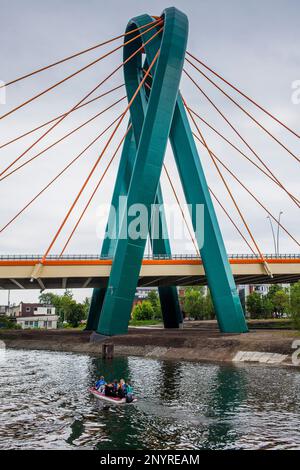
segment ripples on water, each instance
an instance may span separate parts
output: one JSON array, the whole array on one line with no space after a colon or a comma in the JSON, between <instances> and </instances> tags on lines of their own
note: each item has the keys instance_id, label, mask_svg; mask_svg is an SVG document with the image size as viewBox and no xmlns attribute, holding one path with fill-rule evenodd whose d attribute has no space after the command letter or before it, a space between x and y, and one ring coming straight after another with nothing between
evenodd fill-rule
<instances>
[{"instance_id":1,"label":"ripples on water","mask_svg":"<svg viewBox=\"0 0 300 470\"><path fill-rule=\"evenodd\" d=\"M84 355L38 351L18 351L8 350L5 359L0 362L0 449L97 449L101 450L132 449L300 449L300 371L281 368L268 368L260 366L230 366L180 362L176 363L137 358L116 358L110 362ZM108 379L131 377L140 402L129 406L104 408L101 402L89 394L87 390L102 372Z\"/></svg>"}]
</instances>

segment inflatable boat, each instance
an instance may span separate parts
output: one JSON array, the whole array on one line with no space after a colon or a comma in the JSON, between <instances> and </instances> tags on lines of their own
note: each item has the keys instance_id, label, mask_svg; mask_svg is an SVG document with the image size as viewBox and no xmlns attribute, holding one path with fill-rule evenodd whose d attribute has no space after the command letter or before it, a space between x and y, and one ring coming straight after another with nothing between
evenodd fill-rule
<instances>
[{"instance_id":1,"label":"inflatable boat","mask_svg":"<svg viewBox=\"0 0 300 470\"><path fill-rule=\"evenodd\" d=\"M126 398L120 398L107 396L103 393L101 393L97 390L94 388L90 388L89 390L91 394L92 394L99 399L112 404L115 405L123 405L135 403L137 400L138 399L134 397L132 402L128 403L127 404Z\"/></svg>"}]
</instances>

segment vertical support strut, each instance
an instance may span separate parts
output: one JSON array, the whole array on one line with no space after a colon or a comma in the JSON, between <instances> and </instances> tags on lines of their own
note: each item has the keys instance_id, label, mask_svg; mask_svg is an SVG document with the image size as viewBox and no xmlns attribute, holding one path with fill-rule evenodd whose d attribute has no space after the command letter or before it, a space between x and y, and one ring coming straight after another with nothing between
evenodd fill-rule
<instances>
[{"instance_id":1,"label":"vertical support strut","mask_svg":"<svg viewBox=\"0 0 300 470\"><path fill-rule=\"evenodd\" d=\"M115 224L115 234L119 234L119 228L120 212L122 208L119 203L121 197L127 197L128 190L135 159L136 152L136 148L132 131L131 129L126 138L117 175L108 222L105 233L109 233L109 227L112 229ZM176 287L158 287L164 325L165 328L178 328L182 321L182 316ZM162 207L159 213L158 222L159 226L158 230L161 235L160 239L151 240L154 254L161 255L172 255L167 233L167 226L164 214L162 192L159 184L156 200L156 205ZM94 289L91 301L86 330L95 331L98 325L103 304L106 292L106 287ZM104 240L101 252L101 257L113 257L115 252L116 238L106 237ZM150 233L153 231L151 226Z\"/></svg>"},{"instance_id":2,"label":"vertical support strut","mask_svg":"<svg viewBox=\"0 0 300 470\"><path fill-rule=\"evenodd\" d=\"M175 109L170 136L170 140L187 202L194 208L198 204L202 204L204 209L204 240L203 247L196 227L196 219L192 217L193 225L201 255L220 329L223 332L233 332L240 333L248 331L242 307L226 252L224 243L206 180L181 96L179 93Z\"/></svg>"},{"instance_id":3,"label":"vertical support strut","mask_svg":"<svg viewBox=\"0 0 300 470\"><path fill-rule=\"evenodd\" d=\"M122 210L119 204L120 200L120 197L127 197L128 187L135 158L136 150L132 129L130 130L126 136L120 162L113 194L106 232L109 234L109 228L115 227L115 232L117 235L119 228L118 222L120 219L120 210ZM103 303L106 292L106 287L95 288L92 296L86 329L88 330L95 331L98 326ZM101 253L101 257L113 257L115 252L116 242L116 238L107 236L103 242Z\"/></svg>"}]
</instances>

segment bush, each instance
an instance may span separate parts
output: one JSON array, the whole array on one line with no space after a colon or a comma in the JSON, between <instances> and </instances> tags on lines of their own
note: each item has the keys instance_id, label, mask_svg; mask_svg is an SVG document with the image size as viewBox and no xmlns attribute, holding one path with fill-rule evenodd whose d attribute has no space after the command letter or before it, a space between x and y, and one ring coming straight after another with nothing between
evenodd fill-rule
<instances>
[{"instance_id":1,"label":"bush","mask_svg":"<svg viewBox=\"0 0 300 470\"><path fill-rule=\"evenodd\" d=\"M133 310L132 318L134 321L153 320L154 316L154 310L150 301L146 300L136 305Z\"/></svg>"},{"instance_id":2,"label":"bush","mask_svg":"<svg viewBox=\"0 0 300 470\"><path fill-rule=\"evenodd\" d=\"M159 297L156 291L151 291L148 295L148 296L147 300L151 303L153 310L154 314L153 315L153 319L156 320L162 320L162 313L160 301Z\"/></svg>"},{"instance_id":3,"label":"bush","mask_svg":"<svg viewBox=\"0 0 300 470\"><path fill-rule=\"evenodd\" d=\"M0 328L3 329L21 329L21 326L19 325L14 321L10 318L5 316L2 317L1 315L0 320Z\"/></svg>"},{"instance_id":4,"label":"bush","mask_svg":"<svg viewBox=\"0 0 300 470\"><path fill-rule=\"evenodd\" d=\"M294 328L299 329L300 331L300 281L298 281L298 282L292 285L290 291L290 313L292 320Z\"/></svg>"},{"instance_id":5,"label":"bush","mask_svg":"<svg viewBox=\"0 0 300 470\"><path fill-rule=\"evenodd\" d=\"M252 318L258 319L263 317L264 312L263 311L263 303L261 294L258 293L254 291L250 294L249 294L247 298L246 303L247 310L251 317Z\"/></svg>"},{"instance_id":6,"label":"bush","mask_svg":"<svg viewBox=\"0 0 300 470\"><path fill-rule=\"evenodd\" d=\"M77 328L81 322L81 321L85 319L85 308L83 304L77 303L74 301L71 302L67 316L67 320L70 325L74 328Z\"/></svg>"}]
</instances>

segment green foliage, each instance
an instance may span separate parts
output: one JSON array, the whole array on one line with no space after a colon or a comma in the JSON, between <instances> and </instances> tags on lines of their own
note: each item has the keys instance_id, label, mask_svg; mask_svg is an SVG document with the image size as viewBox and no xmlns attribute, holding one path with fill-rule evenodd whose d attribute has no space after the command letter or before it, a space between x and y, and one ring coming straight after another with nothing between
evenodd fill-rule
<instances>
[{"instance_id":1,"label":"green foliage","mask_svg":"<svg viewBox=\"0 0 300 470\"><path fill-rule=\"evenodd\" d=\"M278 290L274 295L272 300L274 313L278 316L280 317L285 313L288 311L289 301L289 297L286 291L282 289L283 290Z\"/></svg>"},{"instance_id":2,"label":"green foliage","mask_svg":"<svg viewBox=\"0 0 300 470\"><path fill-rule=\"evenodd\" d=\"M0 329L9 329L7 330L16 329L21 329L21 326L19 325L14 321L10 318L6 316L1 316L0 319Z\"/></svg>"},{"instance_id":3,"label":"green foliage","mask_svg":"<svg viewBox=\"0 0 300 470\"><path fill-rule=\"evenodd\" d=\"M286 289L283 289L281 285L276 285L276 284L270 286L269 291L267 295L267 300L268 298L272 305L272 313L276 315L274 316L280 317L289 310L289 297L288 293Z\"/></svg>"},{"instance_id":4,"label":"green foliage","mask_svg":"<svg viewBox=\"0 0 300 470\"><path fill-rule=\"evenodd\" d=\"M285 313L289 312L289 294L288 290L283 288L279 285L273 285L269 287L269 291L267 295L262 295L254 291L247 298L246 304L248 313L250 313L251 317L257 319L264 319L276 317L281 318Z\"/></svg>"},{"instance_id":5,"label":"green foliage","mask_svg":"<svg viewBox=\"0 0 300 470\"><path fill-rule=\"evenodd\" d=\"M211 295L209 291L205 291L204 287L190 287L184 290L184 294L181 298L181 302L186 316L193 318L196 320L207 320L215 318L215 313Z\"/></svg>"},{"instance_id":6,"label":"green foliage","mask_svg":"<svg viewBox=\"0 0 300 470\"><path fill-rule=\"evenodd\" d=\"M85 316L84 319L87 319L88 318L89 308L90 310L91 299L86 297L83 302Z\"/></svg>"},{"instance_id":7,"label":"green foliage","mask_svg":"<svg viewBox=\"0 0 300 470\"><path fill-rule=\"evenodd\" d=\"M191 289L187 289L185 293L184 302L183 306L184 310L188 316L198 320L199 319L203 319L204 317L204 300L203 291L202 291L198 289L194 289L190 288Z\"/></svg>"},{"instance_id":8,"label":"green foliage","mask_svg":"<svg viewBox=\"0 0 300 470\"><path fill-rule=\"evenodd\" d=\"M85 319L85 308L83 304L77 303L75 302L77 301L72 300L71 303L68 308L69 308L67 318L68 323L73 327L76 328L78 327L81 321Z\"/></svg>"},{"instance_id":9,"label":"green foliage","mask_svg":"<svg viewBox=\"0 0 300 470\"><path fill-rule=\"evenodd\" d=\"M290 312L293 323L293 325L295 328L300 330L300 281L298 281L298 282L292 285L290 291L290 305L289 312Z\"/></svg>"},{"instance_id":10,"label":"green foliage","mask_svg":"<svg viewBox=\"0 0 300 470\"><path fill-rule=\"evenodd\" d=\"M63 295L58 295L50 292L48 293L42 293L39 298L40 302L45 304L52 305L56 308L56 313L59 317L59 324L62 326L64 322L68 322L71 327L77 328L81 322L81 321L86 319L88 314L89 308L90 300L86 298L82 304L76 302L73 298L73 294L71 290L66 290Z\"/></svg>"},{"instance_id":11,"label":"green foliage","mask_svg":"<svg viewBox=\"0 0 300 470\"><path fill-rule=\"evenodd\" d=\"M211 296L210 291L208 291L204 302L204 315L205 319L209 320L211 319L215 319L216 316L214 307Z\"/></svg>"},{"instance_id":12,"label":"green foliage","mask_svg":"<svg viewBox=\"0 0 300 470\"><path fill-rule=\"evenodd\" d=\"M154 316L154 310L150 301L146 300L141 303L138 304L134 307L132 317L133 321L152 320L153 320Z\"/></svg>"},{"instance_id":13,"label":"green foliage","mask_svg":"<svg viewBox=\"0 0 300 470\"><path fill-rule=\"evenodd\" d=\"M263 318L264 316L263 308L262 295L254 291L250 294L249 294L247 298L246 303L247 310L251 317L256 319Z\"/></svg>"},{"instance_id":14,"label":"green foliage","mask_svg":"<svg viewBox=\"0 0 300 470\"><path fill-rule=\"evenodd\" d=\"M162 312L159 297L156 291L150 291L150 292L147 299L151 304L154 312L153 317L154 320L162 320Z\"/></svg>"},{"instance_id":15,"label":"green foliage","mask_svg":"<svg viewBox=\"0 0 300 470\"><path fill-rule=\"evenodd\" d=\"M267 319L272 318L274 309L273 303L271 299L267 296L262 296L262 316Z\"/></svg>"}]
</instances>

